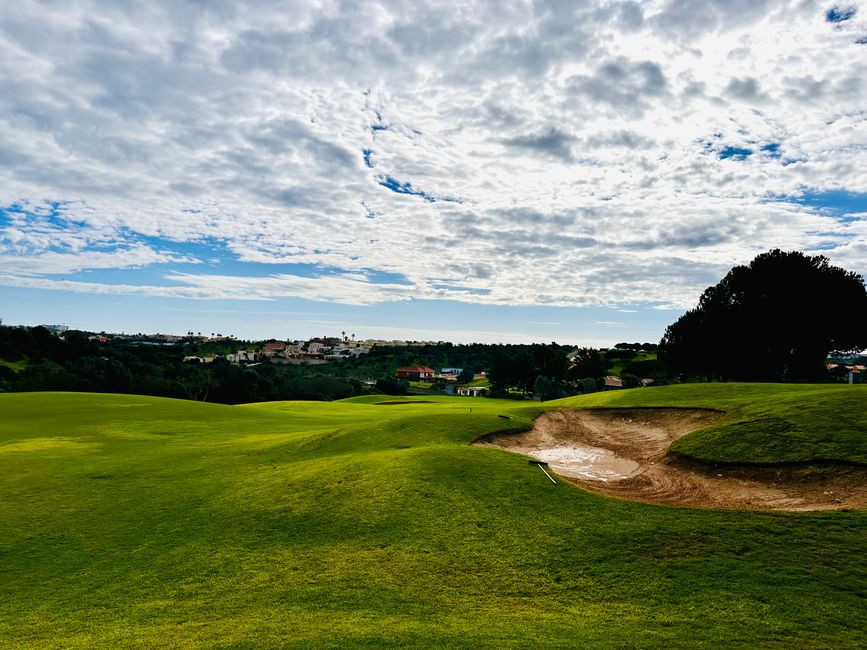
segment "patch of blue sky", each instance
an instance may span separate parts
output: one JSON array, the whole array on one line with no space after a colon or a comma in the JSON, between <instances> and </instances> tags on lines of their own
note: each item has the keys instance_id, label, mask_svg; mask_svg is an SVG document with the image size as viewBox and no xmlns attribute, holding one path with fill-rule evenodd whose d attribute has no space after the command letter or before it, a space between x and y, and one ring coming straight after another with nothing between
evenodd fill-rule
<instances>
[{"instance_id":1,"label":"patch of blue sky","mask_svg":"<svg viewBox=\"0 0 867 650\"><path fill-rule=\"evenodd\" d=\"M399 194L418 196L429 202L436 202L437 198L423 191L413 188L412 184L408 182L402 183L390 176L382 176L378 181L379 185Z\"/></svg>"},{"instance_id":2,"label":"patch of blue sky","mask_svg":"<svg viewBox=\"0 0 867 650\"><path fill-rule=\"evenodd\" d=\"M8 222L22 215L26 217L39 218L54 220L64 218L64 208L70 203L62 201L47 201L40 205L36 206L31 206L16 202L4 206L0 206L0 218Z\"/></svg>"},{"instance_id":3,"label":"patch of blue sky","mask_svg":"<svg viewBox=\"0 0 867 650\"><path fill-rule=\"evenodd\" d=\"M180 267L189 265L175 265L154 264L146 266L123 268L97 269L85 269L76 272L45 275L54 279L70 281L86 282L110 285L150 286L163 287L176 287L180 285L176 282L168 281L165 276L172 272L193 272L189 269Z\"/></svg>"},{"instance_id":4,"label":"patch of blue sky","mask_svg":"<svg viewBox=\"0 0 867 650\"><path fill-rule=\"evenodd\" d=\"M812 250L821 251L830 251L834 250L842 244L839 242L832 242L823 242L817 245L811 247Z\"/></svg>"},{"instance_id":5,"label":"patch of blue sky","mask_svg":"<svg viewBox=\"0 0 867 650\"><path fill-rule=\"evenodd\" d=\"M371 159L373 152L371 149L364 148L362 151L365 165L369 168L373 168L374 164Z\"/></svg>"},{"instance_id":6,"label":"patch of blue sky","mask_svg":"<svg viewBox=\"0 0 867 650\"><path fill-rule=\"evenodd\" d=\"M761 147L761 151L765 152L768 157L773 158L780 158L781 154L779 150L781 144L777 143L771 143Z\"/></svg>"},{"instance_id":7,"label":"patch of blue sky","mask_svg":"<svg viewBox=\"0 0 867 650\"><path fill-rule=\"evenodd\" d=\"M718 155L720 159L725 159L744 160L755 152L753 150L745 148L732 146L726 146L719 151Z\"/></svg>"},{"instance_id":8,"label":"patch of blue sky","mask_svg":"<svg viewBox=\"0 0 867 650\"><path fill-rule=\"evenodd\" d=\"M376 269L363 269L361 272L366 275L370 283L375 284L392 284L408 286L412 286L413 283L403 274L378 270Z\"/></svg>"},{"instance_id":9,"label":"patch of blue sky","mask_svg":"<svg viewBox=\"0 0 867 650\"><path fill-rule=\"evenodd\" d=\"M845 223L855 221L860 218L854 215L867 213L867 193L851 192L844 190L830 190L826 191L806 191L798 195L777 195L769 197L768 201L775 202L795 203L813 209L821 214L834 218L838 221Z\"/></svg>"},{"instance_id":10,"label":"patch of blue sky","mask_svg":"<svg viewBox=\"0 0 867 650\"><path fill-rule=\"evenodd\" d=\"M852 19L857 13L857 8L854 6L842 6L836 5L826 11L825 16L826 21L830 23L841 23Z\"/></svg>"},{"instance_id":11,"label":"patch of blue sky","mask_svg":"<svg viewBox=\"0 0 867 650\"><path fill-rule=\"evenodd\" d=\"M396 179L390 176L379 176L377 180L378 184L396 193L421 197L428 202L450 202L461 203L461 199L445 196L436 196L415 188L410 182L406 182L402 183Z\"/></svg>"},{"instance_id":12,"label":"patch of blue sky","mask_svg":"<svg viewBox=\"0 0 867 650\"><path fill-rule=\"evenodd\" d=\"M349 273L363 275L370 284L412 286L412 282L403 274L370 269L349 269L305 263L279 263L275 264L243 261L230 257L218 260L211 259L203 263L181 262L174 262L136 267L108 269L87 269L73 273L57 274L56 278L114 284L150 285L155 286L178 286L177 282L165 279L168 274L213 275L247 278L261 278L283 275L313 279L337 276ZM193 252L189 246L184 246L184 253Z\"/></svg>"},{"instance_id":13,"label":"patch of blue sky","mask_svg":"<svg viewBox=\"0 0 867 650\"><path fill-rule=\"evenodd\" d=\"M845 190L831 190L820 192L804 192L801 196L793 197L793 201L802 205L810 206L839 217L861 213L867 213L867 193L850 192Z\"/></svg>"}]
</instances>

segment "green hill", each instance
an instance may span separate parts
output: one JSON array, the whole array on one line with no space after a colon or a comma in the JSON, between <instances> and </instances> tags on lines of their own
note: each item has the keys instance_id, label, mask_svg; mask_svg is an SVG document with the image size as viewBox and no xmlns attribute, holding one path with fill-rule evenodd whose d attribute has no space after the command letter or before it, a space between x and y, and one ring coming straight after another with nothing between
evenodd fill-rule
<instances>
[{"instance_id":1,"label":"green hill","mask_svg":"<svg viewBox=\"0 0 867 650\"><path fill-rule=\"evenodd\" d=\"M708 459L743 459L754 444L759 460L826 458L858 460L864 456L864 423L856 417L867 391L843 387L747 386L734 384L621 391L543 404L463 398L362 398L337 402L279 402L237 407L134 396L50 393L0 394L0 647L187 647L540 646L667 647L707 645L753 647L854 647L867 645L867 512L764 513L660 507L605 498L561 482L554 486L521 456L467 444L484 433L528 426L541 408L638 405L699 406L725 409L726 417L678 442L683 451ZM789 424L773 433L799 445L796 453L760 434L769 430L746 423L774 417Z\"/></svg>"}]
</instances>

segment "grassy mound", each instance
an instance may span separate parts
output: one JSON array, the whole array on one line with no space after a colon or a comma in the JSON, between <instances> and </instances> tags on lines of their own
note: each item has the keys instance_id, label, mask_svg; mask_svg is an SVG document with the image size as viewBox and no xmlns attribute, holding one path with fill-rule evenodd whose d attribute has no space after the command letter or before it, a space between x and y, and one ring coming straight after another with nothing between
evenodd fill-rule
<instances>
[{"instance_id":1,"label":"grassy mound","mask_svg":"<svg viewBox=\"0 0 867 650\"><path fill-rule=\"evenodd\" d=\"M467 444L483 433L529 425L540 406L490 400L423 398L430 403L378 405L384 398L328 403L276 403L235 407L129 396L70 394L14 394L0 398L0 646L97 647L135 646L350 647L402 644L413 646L698 646L862 646L867 644L867 512L776 514L658 507L600 497L563 483L553 485L522 457ZM592 398L629 401L628 392ZM687 402L698 397L682 393L671 399Z\"/></svg>"},{"instance_id":2,"label":"grassy mound","mask_svg":"<svg viewBox=\"0 0 867 650\"><path fill-rule=\"evenodd\" d=\"M545 407L695 407L719 409L726 415L716 422L677 441L671 450L702 461L736 463L805 463L827 461L867 463L867 386L721 383L717 384L690 384L635 390L599 393L546 403Z\"/></svg>"}]
</instances>

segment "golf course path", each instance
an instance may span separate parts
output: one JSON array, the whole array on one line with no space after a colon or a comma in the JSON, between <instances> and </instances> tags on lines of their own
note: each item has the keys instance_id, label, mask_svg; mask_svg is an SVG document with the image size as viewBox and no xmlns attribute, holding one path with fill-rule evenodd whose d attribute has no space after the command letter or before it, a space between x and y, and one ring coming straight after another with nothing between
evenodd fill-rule
<instances>
[{"instance_id":1,"label":"golf course path","mask_svg":"<svg viewBox=\"0 0 867 650\"><path fill-rule=\"evenodd\" d=\"M693 409L564 409L545 413L538 417L532 429L525 432L483 436L476 444L501 448L548 462L554 472L585 489L612 496L660 504L739 509L804 511L867 507L867 467L817 468L802 465L764 467L737 465L712 465L688 461L668 453L670 445L683 435L709 424L722 415L719 411Z\"/></svg>"}]
</instances>

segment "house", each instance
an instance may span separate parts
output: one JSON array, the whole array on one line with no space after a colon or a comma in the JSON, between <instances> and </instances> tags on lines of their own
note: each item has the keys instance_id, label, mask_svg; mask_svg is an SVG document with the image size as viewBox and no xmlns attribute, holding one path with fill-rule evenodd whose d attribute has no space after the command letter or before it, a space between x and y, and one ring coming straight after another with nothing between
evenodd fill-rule
<instances>
[{"instance_id":1,"label":"house","mask_svg":"<svg viewBox=\"0 0 867 650\"><path fill-rule=\"evenodd\" d=\"M307 351L310 353L323 353L331 348L330 347L326 340L322 339L314 338L309 341L307 345Z\"/></svg>"},{"instance_id":2,"label":"house","mask_svg":"<svg viewBox=\"0 0 867 650\"><path fill-rule=\"evenodd\" d=\"M285 356L288 347L286 343L280 342L270 342L264 344L262 350L262 354L267 357L280 356Z\"/></svg>"},{"instance_id":3,"label":"house","mask_svg":"<svg viewBox=\"0 0 867 650\"><path fill-rule=\"evenodd\" d=\"M396 372L398 379L409 381L419 381L432 380L435 374L434 370L426 366L411 366L400 368Z\"/></svg>"},{"instance_id":4,"label":"house","mask_svg":"<svg viewBox=\"0 0 867 650\"><path fill-rule=\"evenodd\" d=\"M623 389L623 383L621 378L616 376L606 376L604 379L604 390L608 390Z\"/></svg>"},{"instance_id":5,"label":"house","mask_svg":"<svg viewBox=\"0 0 867 650\"><path fill-rule=\"evenodd\" d=\"M256 360L256 352L252 350L241 350L236 353L232 354L227 354L226 357L227 360L233 363L239 363L243 361L252 362Z\"/></svg>"},{"instance_id":6,"label":"house","mask_svg":"<svg viewBox=\"0 0 867 650\"><path fill-rule=\"evenodd\" d=\"M489 390L487 387L481 387L461 386L456 389L458 395L463 396L477 397L485 395Z\"/></svg>"},{"instance_id":7,"label":"house","mask_svg":"<svg viewBox=\"0 0 867 650\"><path fill-rule=\"evenodd\" d=\"M191 361L199 363L212 363L216 357L213 354L209 356L185 356L183 360L187 362Z\"/></svg>"}]
</instances>

